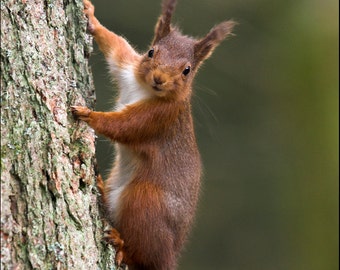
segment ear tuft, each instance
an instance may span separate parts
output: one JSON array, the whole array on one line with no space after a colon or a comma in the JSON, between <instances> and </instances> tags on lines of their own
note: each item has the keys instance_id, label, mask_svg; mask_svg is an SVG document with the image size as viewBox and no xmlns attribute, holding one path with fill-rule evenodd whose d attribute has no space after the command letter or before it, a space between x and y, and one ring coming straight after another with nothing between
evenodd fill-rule
<instances>
[{"instance_id":1,"label":"ear tuft","mask_svg":"<svg viewBox=\"0 0 340 270\"><path fill-rule=\"evenodd\" d=\"M227 37L231 35L232 35L232 31L234 27L237 23L234 21L230 20L221 23L212 28L206 36L196 42L194 50L195 61L197 65L209 57L217 46Z\"/></svg>"},{"instance_id":2,"label":"ear tuft","mask_svg":"<svg viewBox=\"0 0 340 270\"><path fill-rule=\"evenodd\" d=\"M172 15L175 9L176 4L177 0L164 0L162 3L162 13L159 18L156 25L155 29L154 38L152 44L154 44L164 37L170 33L171 29L171 21Z\"/></svg>"}]
</instances>

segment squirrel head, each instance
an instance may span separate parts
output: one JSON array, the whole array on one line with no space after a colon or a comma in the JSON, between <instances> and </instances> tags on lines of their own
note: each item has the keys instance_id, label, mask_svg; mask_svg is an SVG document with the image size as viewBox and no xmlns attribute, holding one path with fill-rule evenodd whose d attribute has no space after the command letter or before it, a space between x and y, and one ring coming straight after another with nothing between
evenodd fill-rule
<instances>
[{"instance_id":1,"label":"squirrel head","mask_svg":"<svg viewBox=\"0 0 340 270\"><path fill-rule=\"evenodd\" d=\"M156 24L154 36L150 49L142 57L137 69L137 73L140 80L150 88L157 96L177 100L185 100L191 93L191 85L194 77L198 69L205 59L209 57L217 46L228 36L232 34L232 29L236 23L233 21L226 21L219 24L212 28L206 36L200 39L197 39L183 35L179 30L171 25L171 19L176 4L176 0L164 0L162 6L162 12Z\"/></svg>"}]
</instances>

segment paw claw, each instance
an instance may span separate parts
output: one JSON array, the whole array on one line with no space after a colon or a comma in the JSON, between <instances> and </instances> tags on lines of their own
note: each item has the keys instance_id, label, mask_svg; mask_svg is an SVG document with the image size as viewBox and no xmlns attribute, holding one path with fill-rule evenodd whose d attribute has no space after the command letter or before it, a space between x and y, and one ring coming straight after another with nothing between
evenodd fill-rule
<instances>
[{"instance_id":1,"label":"paw claw","mask_svg":"<svg viewBox=\"0 0 340 270\"><path fill-rule=\"evenodd\" d=\"M116 248L116 251L120 250L123 246L124 245L124 241L120 238L120 234L119 233L116 229L108 228L106 227L104 230L104 234L103 239L104 237L105 241L112 245Z\"/></svg>"},{"instance_id":2,"label":"paw claw","mask_svg":"<svg viewBox=\"0 0 340 270\"><path fill-rule=\"evenodd\" d=\"M81 120L86 121L90 120L89 119L89 116L92 111L86 107L76 106L71 106L71 111L73 115Z\"/></svg>"},{"instance_id":3,"label":"paw claw","mask_svg":"<svg viewBox=\"0 0 340 270\"><path fill-rule=\"evenodd\" d=\"M105 234L110 232L112 229L108 224L104 229L104 237L105 235Z\"/></svg>"},{"instance_id":4,"label":"paw claw","mask_svg":"<svg viewBox=\"0 0 340 270\"><path fill-rule=\"evenodd\" d=\"M120 267L122 263L124 255L122 251L120 250L121 251L117 251L115 255L115 263L117 267Z\"/></svg>"},{"instance_id":5,"label":"paw claw","mask_svg":"<svg viewBox=\"0 0 340 270\"><path fill-rule=\"evenodd\" d=\"M97 188L102 198L102 200L106 201L105 200L105 184L100 174L99 176L98 174L96 184L97 184Z\"/></svg>"},{"instance_id":6,"label":"paw claw","mask_svg":"<svg viewBox=\"0 0 340 270\"><path fill-rule=\"evenodd\" d=\"M88 19L88 23L87 27L89 32L93 34L95 30L95 23L96 21L94 15L94 11L95 9L93 5L90 1L86 0L83 1L84 6L84 10L83 11L85 15Z\"/></svg>"},{"instance_id":7,"label":"paw claw","mask_svg":"<svg viewBox=\"0 0 340 270\"><path fill-rule=\"evenodd\" d=\"M84 6L84 11L85 15L93 15L94 13L94 8L93 4L89 1L88 0L84 0L83 2Z\"/></svg>"},{"instance_id":8,"label":"paw claw","mask_svg":"<svg viewBox=\"0 0 340 270\"><path fill-rule=\"evenodd\" d=\"M124 241L120 238L120 234L119 233L116 229L112 228L105 227L104 232L104 239L115 248L116 253L115 256L115 263L118 268L120 267L124 259L124 250L123 252Z\"/></svg>"}]
</instances>

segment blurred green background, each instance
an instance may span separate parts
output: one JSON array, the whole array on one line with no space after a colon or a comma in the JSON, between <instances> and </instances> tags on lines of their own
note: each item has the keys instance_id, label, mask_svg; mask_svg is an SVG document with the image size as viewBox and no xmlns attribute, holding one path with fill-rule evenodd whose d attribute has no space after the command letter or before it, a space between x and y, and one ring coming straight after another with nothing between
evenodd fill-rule
<instances>
[{"instance_id":1,"label":"blurred green background","mask_svg":"<svg viewBox=\"0 0 340 270\"><path fill-rule=\"evenodd\" d=\"M179 0L174 20L184 33L195 36L202 36L215 24L223 20L232 18L240 23L235 29L235 35L223 43L201 69L195 81L195 95L193 99L194 114L198 141L205 168L201 201L195 227L178 269L187 270L227 269L233 270L338 270L338 89L339 85L338 38L339 0L282 0L278 1L260 0L225 1L219 0L199 1ZM124 36L140 51L147 50L153 34L153 28L160 11L160 0L93 0L99 20L110 29ZM103 57L96 46L91 58L97 97L97 110L111 110L116 92L112 86ZM97 154L100 169L104 176L112 162L112 147L103 137L99 137Z\"/></svg>"}]
</instances>

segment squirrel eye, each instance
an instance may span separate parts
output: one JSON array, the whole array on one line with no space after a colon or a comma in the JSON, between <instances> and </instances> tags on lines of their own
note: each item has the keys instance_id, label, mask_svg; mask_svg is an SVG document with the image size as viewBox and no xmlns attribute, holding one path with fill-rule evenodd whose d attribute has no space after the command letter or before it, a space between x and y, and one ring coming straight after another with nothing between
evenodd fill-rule
<instances>
[{"instance_id":1,"label":"squirrel eye","mask_svg":"<svg viewBox=\"0 0 340 270\"><path fill-rule=\"evenodd\" d=\"M183 70L182 74L186 76L187 75L190 73L190 68L191 70L190 66L188 66Z\"/></svg>"},{"instance_id":2,"label":"squirrel eye","mask_svg":"<svg viewBox=\"0 0 340 270\"><path fill-rule=\"evenodd\" d=\"M152 50L149 50L148 55L149 58L152 58L154 54L154 49L150 49Z\"/></svg>"}]
</instances>

